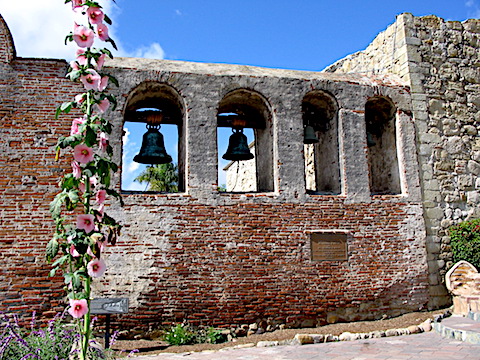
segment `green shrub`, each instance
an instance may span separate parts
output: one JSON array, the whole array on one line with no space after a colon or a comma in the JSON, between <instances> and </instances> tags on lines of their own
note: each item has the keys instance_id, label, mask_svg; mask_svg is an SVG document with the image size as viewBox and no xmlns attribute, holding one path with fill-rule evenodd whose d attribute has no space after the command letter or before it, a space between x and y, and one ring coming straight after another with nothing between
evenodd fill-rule
<instances>
[{"instance_id":1,"label":"green shrub","mask_svg":"<svg viewBox=\"0 0 480 360\"><path fill-rule=\"evenodd\" d=\"M185 345L194 343L195 338L195 334L189 330L188 326L184 324L178 324L173 327L165 333L164 340L171 345Z\"/></svg>"},{"instance_id":2,"label":"green shrub","mask_svg":"<svg viewBox=\"0 0 480 360\"><path fill-rule=\"evenodd\" d=\"M217 344L225 342L229 339L228 338L221 330L211 327L207 329L206 334L206 341L213 344Z\"/></svg>"},{"instance_id":3,"label":"green shrub","mask_svg":"<svg viewBox=\"0 0 480 360\"><path fill-rule=\"evenodd\" d=\"M449 233L451 240L450 246L451 245L453 256L453 262L455 263L461 260L468 261L478 269L480 269L480 219L476 219L459 223L459 224L450 228Z\"/></svg>"}]
</instances>

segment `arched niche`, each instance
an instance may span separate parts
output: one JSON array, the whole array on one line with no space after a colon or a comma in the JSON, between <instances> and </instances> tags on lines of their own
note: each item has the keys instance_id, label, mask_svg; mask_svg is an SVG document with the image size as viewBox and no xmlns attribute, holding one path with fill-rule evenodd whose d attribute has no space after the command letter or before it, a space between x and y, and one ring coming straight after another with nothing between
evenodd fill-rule
<instances>
[{"instance_id":1,"label":"arched niche","mask_svg":"<svg viewBox=\"0 0 480 360\"><path fill-rule=\"evenodd\" d=\"M146 118L142 115L145 110L161 112L162 116L160 131L163 135L165 144L166 151L173 159L172 163L176 166L178 173L178 192L184 192L186 187L185 170L185 107L184 102L178 91L168 84L152 81L147 81L140 84L129 93L124 111L124 125L123 160L128 163L123 165L122 171L128 171L129 166L144 168L144 165L137 165L131 162L132 154L138 152L138 148L142 141L142 135L146 130ZM136 130L134 134L129 135L128 126L134 126ZM142 191L139 189L126 189L123 181L124 177L122 173L122 190L133 190ZM135 150L131 147L133 139L135 142ZM135 137L127 139L126 135ZM130 157L126 160L126 152ZM145 192L149 189L145 187Z\"/></svg>"},{"instance_id":2,"label":"arched niche","mask_svg":"<svg viewBox=\"0 0 480 360\"><path fill-rule=\"evenodd\" d=\"M372 194L397 194L401 193L401 186L397 153L396 136L396 107L392 100L386 97L380 96L376 96L368 99L365 105L366 137L368 149L368 161L370 180L370 190Z\"/></svg>"},{"instance_id":3,"label":"arched niche","mask_svg":"<svg viewBox=\"0 0 480 360\"><path fill-rule=\"evenodd\" d=\"M338 126L338 105L334 96L325 91L319 90L315 90L306 94L302 102L302 115L304 128L308 126L312 127L318 140L317 143L304 145L305 160L305 175L307 192L325 194L339 194L341 190L339 159Z\"/></svg>"},{"instance_id":4,"label":"arched niche","mask_svg":"<svg viewBox=\"0 0 480 360\"><path fill-rule=\"evenodd\" d=\"M217 117L217 125L219 129L224 128L232 128L231 118L223 115L230 114L236 114L245 120L244 133L250 129L251 137L250 146L254 154L254 159L231 163L226 166L227 176L232 176L236 179L233 181L234 185L226 191L243 192L257 191L260 192L269 192L274 191L273 164L273 132L271 108L266 99L262 95L255 91L247 89L237 89L226 94L220 102L218 106ZM217 131L218 137L217 142L220 156L225 152L231 132Z\"/></svg>"}]
</instances>

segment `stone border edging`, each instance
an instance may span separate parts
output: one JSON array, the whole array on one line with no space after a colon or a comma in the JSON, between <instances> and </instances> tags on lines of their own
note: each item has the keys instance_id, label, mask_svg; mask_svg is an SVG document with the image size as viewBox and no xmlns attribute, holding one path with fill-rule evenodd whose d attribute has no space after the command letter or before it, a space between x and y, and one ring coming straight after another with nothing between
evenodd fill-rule
<instances>
[{"instance_id":1,"label":"stone border edging","mask_svg":"<svg viewBox=\"0 0 480 360\"><path fill-rule=\"evenodd\" d=\"M435 318L433 326L435 332L442 336L442 337L470 343L480 345L480 335L478 332L460 329L454 328L443 324L442 321L446 316ZM465 318L467 318L477 322L480 321L480 314L478 313L469 312Z\"/></svg>"}]
</instances>

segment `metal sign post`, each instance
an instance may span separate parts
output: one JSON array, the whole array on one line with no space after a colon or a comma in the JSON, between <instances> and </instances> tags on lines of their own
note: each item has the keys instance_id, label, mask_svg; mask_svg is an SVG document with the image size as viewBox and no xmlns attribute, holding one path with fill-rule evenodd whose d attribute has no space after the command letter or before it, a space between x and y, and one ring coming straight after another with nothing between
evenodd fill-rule
<instances>
[{"instance_id":1,"label":"metal sign post","mask_svg":"<svg viewBox=\"0 0 480 360\"><path fill-rule=\"evenodd\" d=\"M110 347L110 326L111 314L123 314L128 313L128 307L129 305L128 298L111 298L113 299L105 298L101 298L99 299L94 299L90 301L91 314L102 315L106 315L105 345L106 350Z\"/></svg>"}]
</instances>

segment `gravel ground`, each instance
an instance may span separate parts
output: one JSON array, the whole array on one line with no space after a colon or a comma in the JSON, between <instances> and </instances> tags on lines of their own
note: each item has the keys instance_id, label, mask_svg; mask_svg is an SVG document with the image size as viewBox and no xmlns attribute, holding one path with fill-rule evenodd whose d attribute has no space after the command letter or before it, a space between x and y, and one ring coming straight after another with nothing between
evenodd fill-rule
<instances>
[{"instance_id":1,"label":"gravel ground","mask_svg":"<svg viewBox=\"0 0 480 360\"><path fill-rule=\"evenodd\" d=\"M139 349L142 355L163 353L161 352L177 353L213 350L249 343L257 343L260 341L277 341L293 339L295 335L300 333L309 334L326 334L339 335L344 332L359 333L364 333L399 328L405 328L411 325L418 325L428 319L433 319L435 315L443 314L446 310L439 310L428 312L416 312L403 315L395 318L373 321L366 321L347 323L338 323L315 328L289 329L282 330L256 335L234 339L234 341L221 344L199 344L179 346L169 346L160 340L119 340L114 344L113 349L127 351L135 349Z\"/></svg>"}]
</instances>

